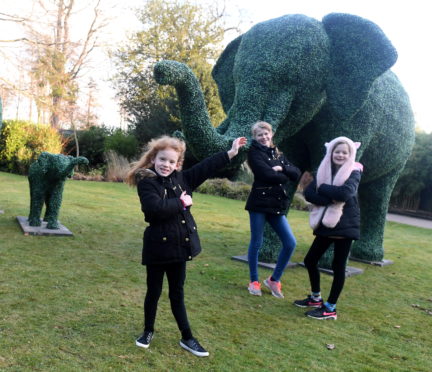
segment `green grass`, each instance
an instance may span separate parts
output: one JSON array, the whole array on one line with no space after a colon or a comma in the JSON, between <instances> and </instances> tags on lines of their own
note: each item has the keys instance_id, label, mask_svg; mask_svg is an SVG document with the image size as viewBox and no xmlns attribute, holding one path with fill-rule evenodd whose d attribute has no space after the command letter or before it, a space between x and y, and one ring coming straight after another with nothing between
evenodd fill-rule
<instances>
[{"instance_id":1,"label":"green grass","mask_svg":"<svg viewBox=\"0 0 432 372\"><path fill-rule=\"evenodd\" d=\"M292 305L292 301L303 297L308 291L307 271L300 267L288 270L282 278L285 300L275 299L267 292L260 298L247 293L248 269L244 263L231 260L231 256L246 253L249 237L248 217L243 202L205 195L195 194L193 212L198 224L203 250L202 254L188 264L187 279L185 291L188 313L194 334L210 352L210 358L197 358L179 347L179 333L169 307L166 289L160 300L154 340L148 350L137 348L133 342L142 330L142 305L145 292L145 269L140 263L143 230L145 226L135 190L123 184L67 180L60 221L74 233L74 237L23 236L15 217L28 214L29 196L27 178L0 172L0 208L6 212L0 215L0 371L253 371L432 371L431 340L432 316L422 309L432 310L432 231L388 222L385 239L386 258L394 261L393 265L381 268L351 262L351 266L364 268L364 274L348 278L338 305L339 320L335 321L319 321L305 318L302 310ZM299 243L292 261L301 261L312 240L305 212L292 211L288 217ZM328 293L332 277L322 275L323 293ZM260 268L260 280L271 272ZM328 350L325 344L335 344L335 350Z\"/></svg>"}]
</instances>

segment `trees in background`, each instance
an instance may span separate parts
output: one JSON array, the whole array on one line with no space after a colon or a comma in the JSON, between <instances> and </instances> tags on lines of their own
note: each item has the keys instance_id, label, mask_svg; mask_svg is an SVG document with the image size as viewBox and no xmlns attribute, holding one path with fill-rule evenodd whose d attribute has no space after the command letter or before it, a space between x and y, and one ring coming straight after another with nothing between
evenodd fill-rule
<instances>
[{"instance_id":1,"label":"trees in background","mask_svg":"<svg viewBox=\"0 0 432 372\"><path fill-rule=\"evenodd\" d=\"M138 142L135 136L118 128L114 129L108 128L104 126L89 126L91 127L71 133L71 131L65 131L63 134L66 140L65 152L73 156L77 156L77 152L76 143L73 137L76 133L79 145L79 155L86 157L89 161L89 168L102 168L105 162L106 152L113 151L130 161L135 158L139 149Z\"/></svg>"},{"instance_id":2,"label":"trees in background","mask_svg":"<svg viewBox=\"0 0 432 372\"><path fill-rule=\"evenodd\" d=\"M118 71L114 81L120 103L133 127L135 134L142 145L152 137L166 133L170 133L179 128L179 113L176 96L172 87L162 87L157 85L153 78L153 67L156 62L163 59L170 59L185 63L193 70L201 84L211 119L213 123L220 123L224 116L217 92L217 87L210 74L214 62L221 50L221 46L226 29L224 28L225 10L195 4L187 0L148 0L142 9L138 10L137 15L143 29L131 36L125 45L113 52L112 56Z\"/></svg>"},{"instance_id":3,"label":"trees in background","mask_svg":"<svg viewBox=\"0 0 432 372\"><path fill-rule=\"evenodd\" d=\"M22 16L8 15L8 21L20 24L24 36L8 42L23 43L27 52L24 57L20 56L20 65L28 68L23 71L27 76L23 79L26 81L19 86L3 79L8 88L18 92L18 95L24 95L31 99L30 108L30 116L34 101L37 111L38 122L49 122L52 127L58 129L61 123L67 123L76 119L76 115L71 120L71 112L76 112L79 87L78 83L94 49L97 45L98 36L105 25L105 20L101 11L101 0L90 0L85 2L78 0L34 0L32 5L31 14ZM86 10L88 16L83 16Z\"/></svg>"},{"instance_id":4,"label":"trees in background","mask_svg":"<svg viewBox=\"0 0 432 372\"><path fill-rule=\"evenodd\" d=\"M394 188L391 200L391 206L401 209L418 210L422 210L432 212L432 133L428 134L421 132L416 132L416 141L411 155L407 162L405 167Z\"/></svg>"}]
</instances>

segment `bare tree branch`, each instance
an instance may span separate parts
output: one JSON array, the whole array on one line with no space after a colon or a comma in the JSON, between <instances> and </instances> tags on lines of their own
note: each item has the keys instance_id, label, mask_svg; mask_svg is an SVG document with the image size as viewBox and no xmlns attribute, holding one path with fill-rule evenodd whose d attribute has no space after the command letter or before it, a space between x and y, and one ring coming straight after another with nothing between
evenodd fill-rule
<instances>
[{"instance_id":1,"label":"bare tree branch","mask_svg":"<svg viewBox=\"0 0 432 372\"><path fill-rule=\"evenodd\" d=\"M0 15L8 18L0 18L0 21L12 22L21 23L29 20L29 19L21 17L14 15L9 14L1 12L0 11Z\"/></svg>"}]
</instances>

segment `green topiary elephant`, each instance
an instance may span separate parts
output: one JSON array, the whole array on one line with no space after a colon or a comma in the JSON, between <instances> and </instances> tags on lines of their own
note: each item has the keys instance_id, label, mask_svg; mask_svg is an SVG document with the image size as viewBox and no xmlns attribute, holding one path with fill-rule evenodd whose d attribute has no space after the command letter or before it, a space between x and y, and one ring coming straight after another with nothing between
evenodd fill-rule
<instances>
[{"instance_id":1,"label":"green topiary elephant","mask_svg":"<svg viewBox=\"0 0 432 372\"><path fill-rule=\"evenodd\" d=\"M325 152L324 143L338 136L345 136L362 143L357 157L364 165L364 173L359 190L361 209L361 239L353 245L352 256L363 260L380 261L384 257L383 236L388 203L393 187L409 156L414 142L414 120L408 97L397 78L389 69L397 60L397 53L391 43L376 24L354 15L333 13L324 17L322 22L303 15L287 15L258 24L229 44L216 63L212 74L218 85L221 99L227 118L216 130L211 125L198 82L186 65L173 61L161 61L155 65L155 80L161 84L175 85L178 94L181 110L183 131L189 147L197 158L203 158L217 151L228 148L233 138L240 136L250 137L251 124L261 119L272 124L275 131L275 141L288 158L303 171L315 171ZM291 185L291 197L297 185Z\"/></svg>"},{"instance_id":2,"label":"green topiary elephant","mask_svg":"<svg viewBox=\"0 0 432 372\"><path fill-rule=\"evenodd\" d=\"M47 224L48 229L59 229L58 217L62 199L62 195L66 178L72 177L74 167L78 164L88 164L88 158L67 156L60 154L52 154L47 152L43 152L34 163L30 165L28 178L30 187L30 211L28 221L30 226L40 226L41 222L40 217L44 203L46 204L46 208L44 220Z\"/></svg>"}]
</instances>

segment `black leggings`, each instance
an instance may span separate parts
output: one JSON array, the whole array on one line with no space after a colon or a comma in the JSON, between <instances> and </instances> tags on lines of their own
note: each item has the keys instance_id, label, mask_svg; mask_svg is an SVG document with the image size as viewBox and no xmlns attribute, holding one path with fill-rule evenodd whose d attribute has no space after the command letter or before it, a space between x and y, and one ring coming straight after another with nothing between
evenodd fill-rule
<instances>
[{"instance_id":1,"label":"black leggings","mask_svg":"<svg viewBox=\"0 0 432 372\"><path fill-rule=\"evenodd\" d=\"M172 311L179 329L184 337L190 335L190 328L184 302L184 292L183 288L186 276L186 262L156 265L147 265L147 291L144 303L144 331L154 331L154 326L157 310L157 306L162 290L164 274L166 272L169 288L169 297ZM187 338L193 337L191 335Z\"/></svg>"},{"instance_id":2,"label":"black leggings","mask_svg":"<svg viewBox=\"0 0 432 372\"><path fill-rule=\"evenodd\" d=\"M343 288L345 280L345 276L346 264L350 250L352 239L337 239L320 236L316 236L304 260L304 263L308 271L311 285L312 292L320 292L320 274L318 268L318 262L323 255L332 243L334 243L334 256L332 264L333 276L333 280L329 297L328 298L328 302L332 304L336 304L339 296Z\"/></svg>"}]
</instances>

